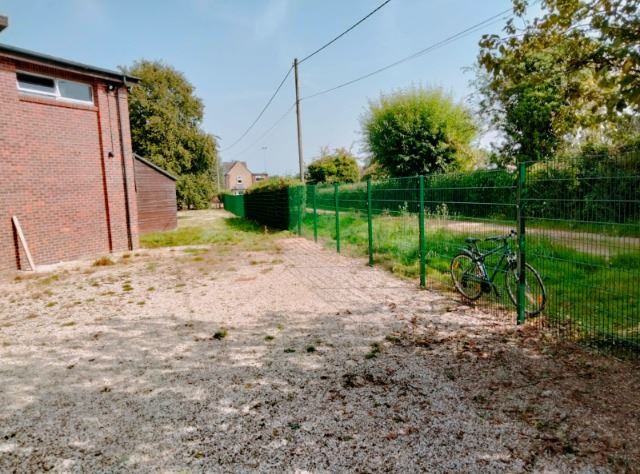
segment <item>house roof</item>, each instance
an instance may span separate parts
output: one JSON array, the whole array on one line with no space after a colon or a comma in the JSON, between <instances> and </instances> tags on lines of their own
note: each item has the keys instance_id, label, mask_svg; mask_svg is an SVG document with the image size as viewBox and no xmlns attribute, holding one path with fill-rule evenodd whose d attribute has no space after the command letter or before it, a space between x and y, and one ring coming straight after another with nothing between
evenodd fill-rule
<instances>
[{"instance_id":1,"label":"house roof","mask_svg":"<svg viewBox=\"0 0 640 474\"><path fill-rule=\"evenodd\" d=\"M0 56L8 57L10 58L71 71L109 80L116 81L120 83L130 82L135 83L140 82L138 77L126 75L121 72L97 67L44 54L4 44L0 44Z\"/></svg>"},{"instance_id":2,"label":"house roof","mask_svg":"<svg viewBox=\"0 0 640 474\"><path fill-rule=\"evenodd\" d=\"M242 161L236 161L238 160L234 161L228 162L223 162L222 165L222 169L224 173L224 175L227 175L236 164L241 164L245 166L248 169L246 162Z\"/></svg>"},{"instance_id":3,"label":"house roof","mask_svg":"<svg viewBox=\"0 0 640 474\"><path fill-rule=\"evenodd\" d=\"M154 164L148 160L139 155L135 153L134 154L134 158L143 163L157 171L167 177L175 181L177 180L177 178L162 168Z\"/></svg>"}]
</instances>

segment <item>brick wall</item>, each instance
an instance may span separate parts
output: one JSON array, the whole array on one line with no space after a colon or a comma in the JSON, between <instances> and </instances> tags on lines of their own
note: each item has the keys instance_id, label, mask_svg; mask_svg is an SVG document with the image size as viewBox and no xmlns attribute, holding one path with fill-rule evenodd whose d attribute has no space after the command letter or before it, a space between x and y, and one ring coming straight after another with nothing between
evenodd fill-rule
<instances>
[{"instance_id":1,"label":"brick wall","mask_svg":"<svg viewBox=\"0 0 640 474\"><path fill-rule=\"evenodd\" d=\"M136 196L137 198L139 233L176 229L177 225L176 185L175 181L143 162L135 159Z\"/></svg>"},{"instance_id":2,"label":"brick wall","mask_svg":"<svg viewBox=\"0 0 640 474\"><path fill-rule=\"evenodd\" d=\"M107 90L107 85L99 80L7 59L0 58L0 183L0 272L20 268L28 268L23 250L17 243L10 216L18 216L36 264L44 264L124 250L129 246L126 221L125 192L122 166L123 156L120 140L119 119L124 125L124 161L127 170L132 246L138 247L137 216L133 171L133 155L131 150L126 87L119 88L121 117L117 117L116 92ZM95 105L78 105L51 99L30 97L19 94L16 85L16 69L75 80L93 84Z\"/></svg>"}]
</instances>

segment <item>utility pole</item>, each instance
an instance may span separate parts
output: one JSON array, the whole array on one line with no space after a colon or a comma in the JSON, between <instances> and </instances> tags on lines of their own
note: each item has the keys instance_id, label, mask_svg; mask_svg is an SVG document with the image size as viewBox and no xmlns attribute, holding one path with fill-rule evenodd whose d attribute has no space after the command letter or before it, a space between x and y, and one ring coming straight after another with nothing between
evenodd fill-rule
<instances>
[{"instance_id":1,"label":"utility pole","mask_svg":"<svg viewBox=\"0 0 640 474\"><path fill-rule=\"evenodd\" d=\"M298 61L296 57L293 64L294 68L295 83L296 105L297 129L298 150L299 160L300 180L304 183L305 180L304 175L304 164L302 144L301 126L300 103L300 91L299 84L298 65Z\"/></svg>"}]
</instances>

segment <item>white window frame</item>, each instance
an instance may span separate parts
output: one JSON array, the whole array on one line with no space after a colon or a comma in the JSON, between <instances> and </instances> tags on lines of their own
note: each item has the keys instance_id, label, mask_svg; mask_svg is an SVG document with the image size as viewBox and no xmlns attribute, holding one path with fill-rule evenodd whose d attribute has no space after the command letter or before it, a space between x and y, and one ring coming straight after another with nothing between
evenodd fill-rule
<instances>
[{"instance_id":1,"label":"white window frame","mask_svg":"<svg viewBox=\"0 0 640 474\"><path fill-rule=\"evenodd\" d=\"M238 175L236 178L236 184L243 184L243 180L242 176Z\"/></svg>"},{"instance_id":2,"label":"white window frame","mask_svg":"<svg viewBox=\"0 0 640 474\"><path fill-rule=\"evenodd\" d=\"M65 79L29 72L30 71L16 70L16 82L18 91L26 95L37 97L44 97L65 102L87 105L95 105L94 100L94 93L92 85L82 82ZM71 82L88 86L91 94L91 100L89 101L65 97L61 96L59 86L59 81ZM22 87L18 79L18 74L23 74L35 77L40 77L40 78L53 80L54 84L54 92L44 92Z\"/></svg>"}]
</instances>

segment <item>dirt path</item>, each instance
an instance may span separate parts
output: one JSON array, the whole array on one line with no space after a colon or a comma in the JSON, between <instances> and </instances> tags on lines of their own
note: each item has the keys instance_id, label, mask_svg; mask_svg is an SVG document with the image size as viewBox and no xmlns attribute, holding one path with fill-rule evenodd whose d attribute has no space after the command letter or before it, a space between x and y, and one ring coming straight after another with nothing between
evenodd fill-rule
<instances>
[{"instance_id":1,"label":"dirt path","mask_svg":"<svg viewBox=\"0 0 640 474\"><path fill-rule=\"evenodd\" d=\"M589 254L604 257L614 256L621 253L637 252L640 248L640 238L627 236L619 237L589 232L569 230L549 229L534 227L528 227L526 231L528 235L537 236L554 241L565 247ZM515 228L515 222L512 226L489 223L466 221L457 221L433 220L429 223L434 227L456 232L464 233L471 236L493 234L497 235L505 234Z\"/></svg>"},{"instance_id":2,"label":"dirt path","mask_svg":"<svg viewBox=\"0 0 640 474\"><path fill-rule=\"evenodd\" d=\"M636 422L627 415L640 412L631 397L620 413L565 404L556 355L542 353L538 335L530 328L514 330L511 320L488 315L431 292L422 291L360 261L335 255L303 239L279 240L275 251L240 253L211 247L139 252L111 267L95 268L86 263L66 272L0 284L0 472L117 472L460 472L613 470L637 460ZM627 371L607 361L607 372L591 364L589 383ZM625 377L618 391L626 384L637 393L638 376ZM572 385L584 370L582 365L570 374ZM611 424L626 418L618 429ZM626 436L630 445L619 445Z\"/></svg>"}]
</instances>

